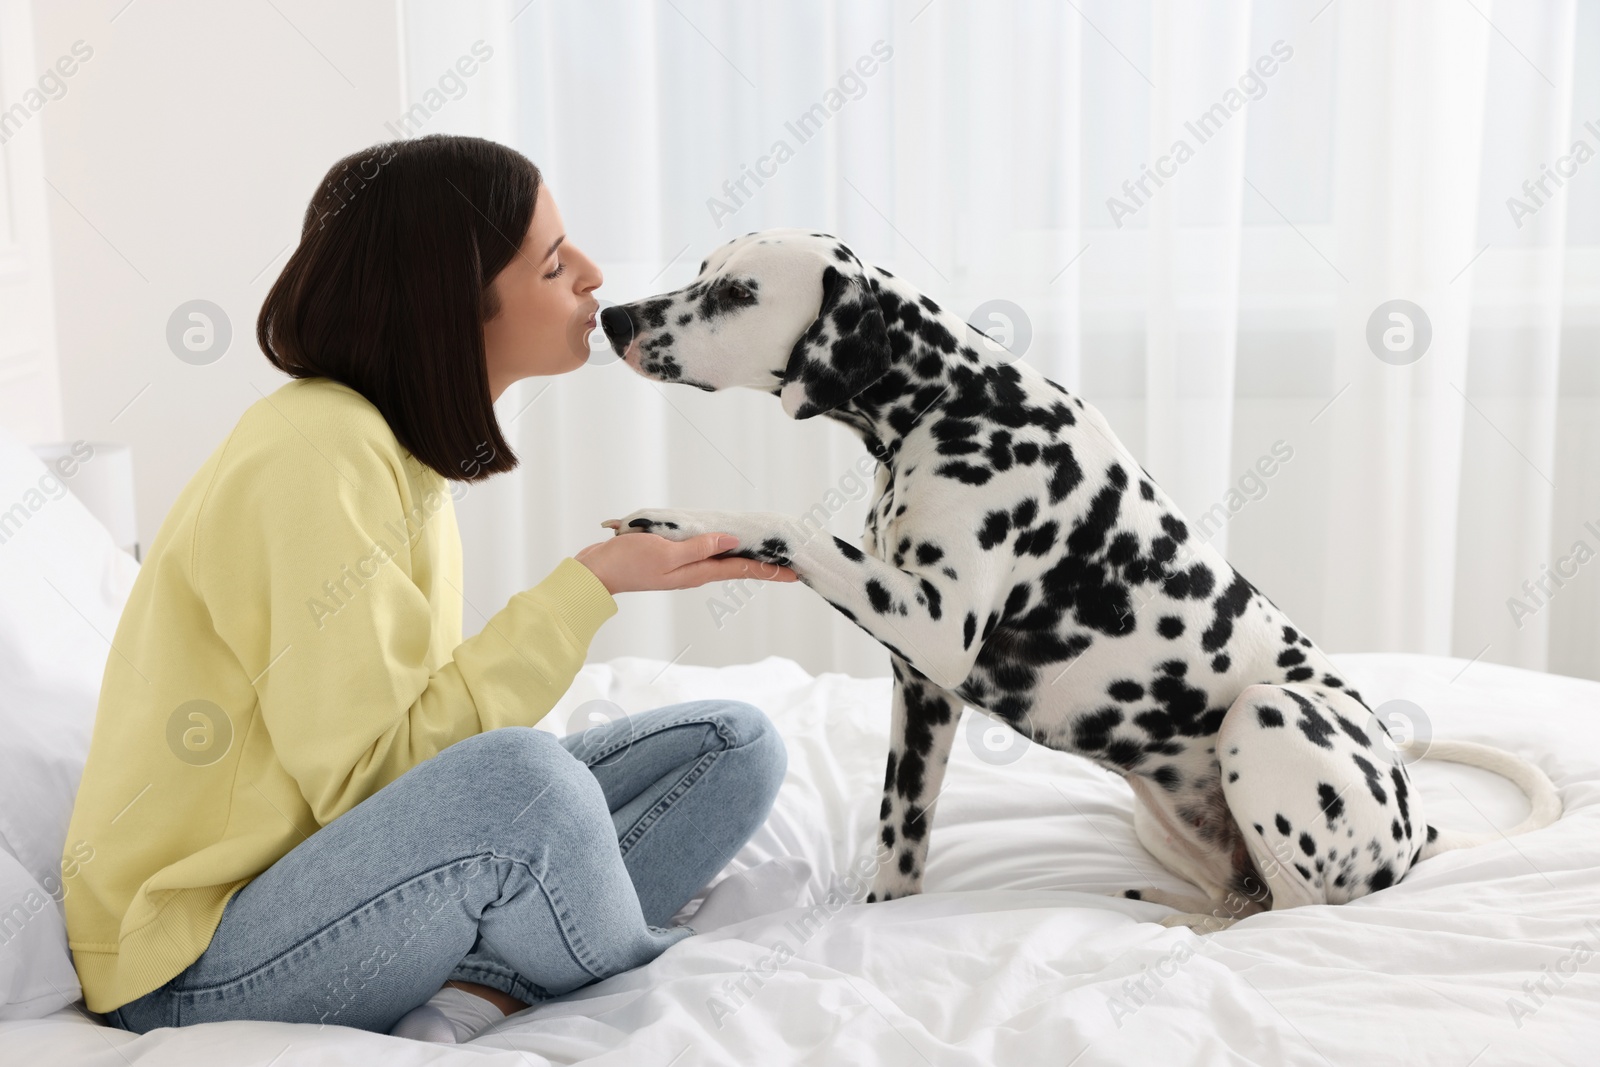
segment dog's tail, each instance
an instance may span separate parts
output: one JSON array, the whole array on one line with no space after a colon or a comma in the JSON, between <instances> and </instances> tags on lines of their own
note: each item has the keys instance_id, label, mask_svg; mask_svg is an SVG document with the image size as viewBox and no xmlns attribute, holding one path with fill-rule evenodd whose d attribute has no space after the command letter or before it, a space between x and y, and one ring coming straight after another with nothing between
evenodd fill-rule
<instances>
[{"instance_id":1,"label":"dog's tail","mask_svg":"<svg viewBox=\"0 0 1600 1067\"><path fill-rule=\"evenodd\" d=\"M1530 801L1530 813L1520 824L1505 832L1471 833L1428 825L1426 842L1418 857L1419 861L1449 850L1476 846L1540 829L1554 823L1562 813L1562 804L1553 783L1540 768L1516 755L1490 746L1459 740L1439 740L1425 746L1413 742L1406 750L1408 754L1415 752L1427 759L1446 761L1483 769L1507 778L1520 788Z\"/></svg>"}]
</instances>

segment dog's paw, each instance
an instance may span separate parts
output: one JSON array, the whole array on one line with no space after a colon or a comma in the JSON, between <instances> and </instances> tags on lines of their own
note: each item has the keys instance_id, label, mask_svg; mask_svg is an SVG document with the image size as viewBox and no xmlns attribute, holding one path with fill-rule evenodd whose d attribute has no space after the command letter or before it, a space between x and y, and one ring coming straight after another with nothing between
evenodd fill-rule
<instances>
[{"instance_id":1,"label":"dog's paw","mask_svg":"<svg viewBox=\"0 0 1600 1067\"><path fill-rule=\"evenodd\" d=\"M1214 933L1230 927L1238 920L1210 914L1194 913L1176 913L1159 919L1160 925L1170 928L1184 926L1199 934Z\"/></svg>"},{"instance_id":2,"label":"dog's paw","mask_svg":"<svg viewBox=\"0 0 1600 1067\"><path fill-rule=\"evenodd\" d=\"M716 532L703 515L687 511L667 509L640 509L620 519L607 520L601 524L612 529L618 534L641 533L652 533L674 541L684 541L705 533Z\"/></svg>"},{"instance_id":3,"label":"dog's paw","mask_svg":"<svg viewBox=\"0 0 1600 1067\"><path fill-rule=\"evenodd\" d=\"M865 903L879 903L918 895L921 890L921 871L916 871L914 877L903 875L897 870L880 870L865 899Z\"/></svg>"},{"instance_id":4,"label":"dog's paw","mask_svg":"<svg viewBox=\"0 0 1600 1067\"><path fill-rule=\"evenodd\" d=\"M742 557L780 566L793 566L791 537L776 532L783 524L782 517L764 513L699 512L669 509L641 509L621 519L606 520L602 525L612 529L619 535L634 533L652 533L679 542L707 533L731 534L738 539L738 547L721 555Z\"/></svg>"}]
</instances>

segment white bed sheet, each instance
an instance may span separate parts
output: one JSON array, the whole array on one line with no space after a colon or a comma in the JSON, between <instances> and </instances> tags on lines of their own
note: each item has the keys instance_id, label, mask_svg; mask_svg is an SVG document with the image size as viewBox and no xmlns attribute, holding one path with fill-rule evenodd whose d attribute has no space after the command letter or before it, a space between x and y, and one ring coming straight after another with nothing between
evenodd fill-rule
<instances>
[{"instance_id":1,"label":"white bed sheet","mask_svg":"<svg viewBox=\"0 0 1600 1067\"><path fill-rule=\"evenodd\" d=\"M780 854L803 855L815 868L810 900L825 902L820 928L796 927L802 908L781 912L679 943L649 966L514 1016L466 1046L428 1046L342 1028L256 1023L211 1024L136 1036L98 1025L71 1009L40 1021L0 1024L0 1064L166 1065L363 1063L540 1067L546 1064L1050 1064L1191 1063L1312 1064L1411 1062L1464 1065L1600 1063L1600 684L1462 660L1406 655L1335 656L1369 702L1405 697L1425 709L1435 735L1503 745L1538 763L1558 786L1566 809L1561 822L1541 832L1431 859L1394 887L1350 905L1261 914L1207 938L1154 924L1167 909L1103 895L1136 885L1183 887L1147 856L1133 835L1127 786L1086 762L1035 747L1006 767L980 761L961 734L940 804L922 897L827 910L827 895L872 844L887 737L889 680L809 675L787 659L713 670L629 658L588 666L548 723L556 729L581 702L604 696L630 711L710 695L748 700L768 711L788 741L791 770L773 815L724 874ZM1424 763L1415 774L1432 820L1460 828L1509 827L1527 811L1509 783L1474 770Z\"/></svg>"}]
</instances>

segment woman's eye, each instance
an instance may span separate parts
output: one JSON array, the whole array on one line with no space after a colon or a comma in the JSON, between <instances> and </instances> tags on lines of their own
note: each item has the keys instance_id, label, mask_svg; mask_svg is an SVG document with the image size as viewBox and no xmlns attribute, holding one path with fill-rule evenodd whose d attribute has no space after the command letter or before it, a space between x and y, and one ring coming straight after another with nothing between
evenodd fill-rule
<instances>
[{"instance_id":1,"label":"woman's eye","mask_svg":"<svg viewBox=\"0 0 1600 1067\"><path fill-rule=\"evenodd\" d=\"M565 263L559 265L555 270L544 275L545 279L554 279L564 273L565 269Z\"/></svg>"}]
</instances>

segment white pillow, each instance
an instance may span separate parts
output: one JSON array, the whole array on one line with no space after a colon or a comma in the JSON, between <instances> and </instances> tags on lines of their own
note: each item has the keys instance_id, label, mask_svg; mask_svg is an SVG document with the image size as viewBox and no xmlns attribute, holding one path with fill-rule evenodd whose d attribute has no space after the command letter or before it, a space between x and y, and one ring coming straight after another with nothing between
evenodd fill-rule
<instances>
[{"instance_id":1,"label":"white pillow","mask_svg":"<svg viewBox=\"0 0 1600 1067\"><path fill-rule=\"evenodd\" d=\"M37 886L59 886L66 831L86 755L110 643L139 566L69 490L70 485L22 444L0 430L0 850L15 858ZM0 910L15 902L4 896Z\"/></svg>"},{"instance_id":2,"label":"white pillow","mask_svg":"<svg viewBox=\"0 0 1600 1067\"><path fill-rule=\"evenodd\" d=\"M70 890L70 881L53 880L54 895L39 885L11 855L0 852L0 1021L41 1018L81 999L80 985L68 952L60 899Z\"/></svg>"}]
</instances>

